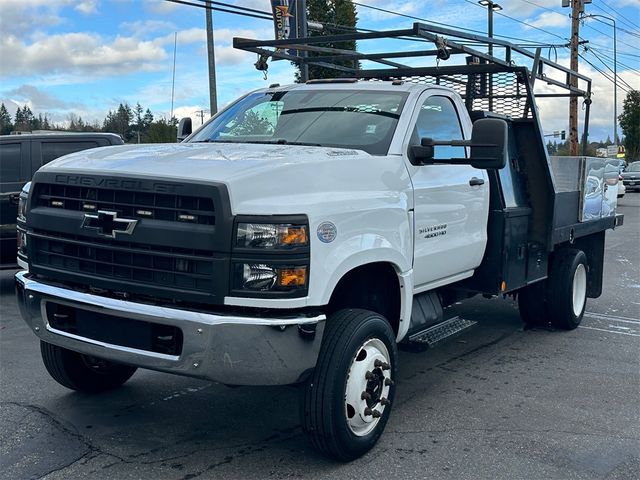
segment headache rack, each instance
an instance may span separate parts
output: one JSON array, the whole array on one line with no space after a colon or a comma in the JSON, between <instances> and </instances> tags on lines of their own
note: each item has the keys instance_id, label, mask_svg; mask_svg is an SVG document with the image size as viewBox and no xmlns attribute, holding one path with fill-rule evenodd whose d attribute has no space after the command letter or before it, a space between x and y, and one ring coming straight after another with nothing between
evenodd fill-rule
<instances>
[{"instance_id":1,"label":"headache rack","mask_svg":"<svg viewBox=\"0 0 640 480\"><path fill-rule=\"evenodd\" d=\"M256 69L267 72L269 59L285 59L296 63L303 72L306 66L313 65L339 71L341 77L365 80L397 80L450 87L458 92L463 98L469 113L487 111L514 119L530 119L539 124L535 98L557 98L580 97L584 99L584 114L582 142L583 155L587 147L591 98L591 79L542 56L540 47L533 51L506 41L416 22L410 29L351 33L280 40L259 40L235 38L233 47L258 54ZM404 42L403 47L390 51L361 51L331 48L322 45L356 41L361 48L366 43L368 49L388 45L393 40ZM463 64L450 65L458 55L464 55ZM516 65L515 60L532 62L530 68ZM430 49L415 49L418 42L428 44ZM415 66L419 59L432 66ZM486 47L492 54L482 51ZM403 60L411 65L398 62Z\"/></svg>"}]
</instances>

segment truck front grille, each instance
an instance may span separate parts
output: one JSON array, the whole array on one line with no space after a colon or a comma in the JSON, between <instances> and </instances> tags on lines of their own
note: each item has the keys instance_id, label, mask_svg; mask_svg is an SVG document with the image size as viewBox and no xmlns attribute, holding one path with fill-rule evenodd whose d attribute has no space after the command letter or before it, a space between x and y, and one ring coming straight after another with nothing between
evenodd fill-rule
<instances>
[{"instance_id":1,"label":"truck front grille","mask_svg":"<svg viewBox=\"0 0 640 480\"><path fill-rule=\"evenodd\" d=\"M52 207L67 210L90 212L101 210L117 211L119 215L130 218L144 218L176 222L185 222L206 225L215 225L215 215L213 199L204 197L113 189L108 189L52 184L39 184L37 194L37 207Z\"/></svg>"},{"instance_id":2,"label":"truck front grille","mask_svg":"<svg viewBox=\"0 0 640 480\"><path fill-rule=\"evenodd\" d=\"M232 225L228 194L224 185L181 182L129 177L108 177L96 175L65 175L38 171L34 178L27 219L27 250L31 273L53 280L127 298L139 296L173 302L189 302L201 304L222 304L228 292ZM102 212L115 212L118 219L137 219L134 228L129 231L113 230L113 235L105 234L105 225L101 224L96 228L88 228L86 220Z\"/></svg>"},{"instance_id":3,"label":"truck front grille","mask_svg":"<svg viewBox=\"0 0 640 480\"><path fill-rule=\"evenodd\" d=\"M119 280L113 288L120 291L140 291L135 287L148 286L156 290L156 296L173 297L178 292L208 295L213 291L214 261L214 253L174 247L170 248L138 245L129 243L101 240L90 240L75 236L61 236L54 233L35 232L30 235L30 259L36 267L62 272L85 275L89 284L99 286L102 280Z\"/></svg>"}]
</instances>

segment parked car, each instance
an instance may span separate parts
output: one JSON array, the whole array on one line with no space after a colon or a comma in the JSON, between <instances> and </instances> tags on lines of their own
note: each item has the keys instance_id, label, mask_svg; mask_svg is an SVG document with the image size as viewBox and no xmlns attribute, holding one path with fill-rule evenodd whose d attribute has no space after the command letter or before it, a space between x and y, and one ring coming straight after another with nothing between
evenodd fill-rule
<instances>
[{"instance_id":1,"label":"parked car","mask_svg":"<svg viewBox=\"0 0 640 480\"><path fill-rule=\"evenodd\" d=\"M12 135L0 136L0 269L12 268L16 267L16 253L17 249L16 230L16 219L18 211L18 202L21 189L24 184L30 181L35 171L50 161L73 152L99 147L124 144L122 140L118 135L108 133L57 133Z\"/></svg>"},{"instance_id":2,"label":"parked car","mask_svg":"<svg viewBox=\"0 0 640 480\"><path fill-rule=\"evenodd\" d=\"M629 191L640 188L640 161L636 161L628 165L622 174L623 180L623 184Z\"/></svg>"},{"instance_id":3,"label":"parked car","mask_svg":"<svg viewBox=\"0 0 640 480\"><path fill-rule=\"evenodd\" d=\"M624 196L626 192L626 188L623 181L623 176L621 175L619 176L618 187L618 192L617 197L620 198L624 197Z\"/></svg>"}]
</instances>

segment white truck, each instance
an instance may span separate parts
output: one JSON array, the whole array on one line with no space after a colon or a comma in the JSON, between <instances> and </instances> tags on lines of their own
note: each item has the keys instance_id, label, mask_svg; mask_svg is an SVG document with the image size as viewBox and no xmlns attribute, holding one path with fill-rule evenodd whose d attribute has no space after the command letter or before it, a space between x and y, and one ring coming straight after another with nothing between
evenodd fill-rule
<instances>
[{"instance_id":1,"label":"white truck","mask_svg":"<svg viewBox=\"0 0 640 480\"><path fill-rule=\"evenodd\" d=\"M583 219L585 172L569 170L562 187L547 155L533 97L529 70L495 61L491 63L410 70L414 77L436 79L431 83L410 82L408 74L389 81L365 81L382 75L358 70L357 78L314 81L253 91L230 105L182 142L174 145L126 145L70 154L41 168L22 194L19 212L19 260L24 270L15 276L22 316L40 340L44 364L55 381L74 390L98 392L121 386L139 367L235 385L299 385L303 389L302 426L322 453L346 461L370 450L383 432L394 399L398 343L432 344L469 327L472 322L443 316L443 306L476 295L516 295L525 324L551 324L560 329L573 329L581 322L587 298L601 294L605 230L621 224L621 216L599 213ZM515 106L510 116L476 110L475 99ZM496 77L489 89L472 84L485 75ZM462 82L465 98L444 83ZM499 88L518 92L488 97ZM181 123L180 134L186 134L188 122Z\"/></svg>"}]
</instances>

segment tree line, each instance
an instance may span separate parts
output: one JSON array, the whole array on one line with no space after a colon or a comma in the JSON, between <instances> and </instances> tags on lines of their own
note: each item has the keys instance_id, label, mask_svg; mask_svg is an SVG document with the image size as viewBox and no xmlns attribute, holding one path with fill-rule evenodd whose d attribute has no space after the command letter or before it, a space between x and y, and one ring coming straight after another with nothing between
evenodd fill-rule
<instances>
[{"instance_id":1,"label":"tree line","mask_svg":"<svg viewBox=\"0 0 640 480\"><path fill-rule=\"evenodd\" d=\"M27 105L18 108L13 119L3 102L0 106L0 135L6 135L15 132L29 132L41 130L80 132L101 132L114 133L120 135L126 143L171 143L176 142L177 128L177 120L174 116L170 121L164 118L155 119L149 108L144 109L139 103L132 107L126 103L120 103L117 109L108 113L101 123L97 121L91 122L84 121L80 116L70 113L65 124L56 123L51 120L47 113L35 115Z\"/></svg>"}]
</instances>

